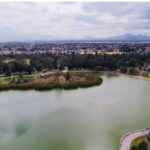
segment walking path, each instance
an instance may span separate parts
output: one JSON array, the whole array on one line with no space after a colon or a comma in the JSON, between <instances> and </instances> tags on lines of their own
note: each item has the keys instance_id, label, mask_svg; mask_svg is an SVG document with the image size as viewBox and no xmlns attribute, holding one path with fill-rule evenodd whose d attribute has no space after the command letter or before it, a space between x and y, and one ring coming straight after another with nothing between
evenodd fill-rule
<instances>
[{"instance_id":1,"label":"walking path","mask_svg":"<svg viewBox=\"0 0 150 150\"><path fill-rule=\"evenodd\" d=\"M132 141L137 138L140 137L147 135L149 135L150 133L150 129L141 129L143 130L139 130L132 132L130 132L126 134L122 137L120 142L121 144L120 150L130 150L130 146Z\"/></svg>"}]
</instances>

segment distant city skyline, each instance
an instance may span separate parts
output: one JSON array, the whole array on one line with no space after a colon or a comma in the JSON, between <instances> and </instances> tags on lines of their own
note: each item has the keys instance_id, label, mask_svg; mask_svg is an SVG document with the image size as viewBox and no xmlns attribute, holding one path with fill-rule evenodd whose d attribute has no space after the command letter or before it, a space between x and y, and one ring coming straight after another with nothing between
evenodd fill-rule
<instances>
[{"instance_id":1,"label":"distant city skyline","mask_svg":"<svg viewBox=\"0 0 150 150\"><path fill-rule=\"evenodd\" d=\"M4 3L0 3L0 42L14 41L47 40L70 40L75 39L79 40L90 39L107 38L115 36L118 36L129 33L137 35L140 34L147 36L150 36L150 13L150 3L146 2L131 3L127 2L93 2L75 2L45 3L23 2L10 2Z\"/></svg>"}]
</instances>

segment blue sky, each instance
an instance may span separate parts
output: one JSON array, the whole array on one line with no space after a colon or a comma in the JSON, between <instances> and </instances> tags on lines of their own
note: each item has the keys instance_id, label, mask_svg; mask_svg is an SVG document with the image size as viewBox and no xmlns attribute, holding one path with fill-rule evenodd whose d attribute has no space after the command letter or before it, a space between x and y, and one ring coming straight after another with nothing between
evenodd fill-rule
<instances>
[{"instance_id":1,"label":"blue sky","mask_svg":"<svg viewBox=\"0 0 150 150\"><path fill-rule=\"evenodd\" d=\"M7 41L38 40L45 40L76 39L99 38L105 38L125 34L127 33L136 34L150 35L150 3L144 3L140 2L136 3L130 2L131 3L124 2L120 3L110 2L105 3L99 2L89 3L85 2L81 2L47 3L46 2L42 3L26 2L23 3L19 2L10 3L0 3L0 41Z\"/></svg>"}]
</instances>

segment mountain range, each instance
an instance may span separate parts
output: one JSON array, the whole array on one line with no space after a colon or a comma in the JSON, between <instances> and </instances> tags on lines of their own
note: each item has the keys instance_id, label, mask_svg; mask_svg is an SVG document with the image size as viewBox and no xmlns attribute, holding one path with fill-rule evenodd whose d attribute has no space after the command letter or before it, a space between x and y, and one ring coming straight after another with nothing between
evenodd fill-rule
<instances>
[{"instance_id":1,"label":"mountain range","mask_svg":"<svg viewBox=\"0 0 150 150\"><path fill-rule=\"evenodd\" d=\"M133 42L131 41L136 42L150 41L150 36L148 36L140 34L123 34L125 35L116 36L108 38L102 39L105 41L125 41L125 42L129 41Z\"/></svg>"},{"instance_id":2,"label":"mountain range","mask_svg":"<svg viewBox=\"0 0 150 150\"><path fill-rule=\"evenodd\" d=\"M34 42L41 43L47 43L52 42L50 43L56 42L60 42L64 43L69 42L67 43L74 42L143 42L150 43L150 36L145 35L141 34L132 34L128 33L126 34L121 35L117 36L114 36L106 38L95 38L87 37L80 39L76 38L78 39L70 38L72 39L47 39L35 40L37 39L33 40L28 40L16 41L4 42L0 42L0 44L3 43L18 43L16 42L23 43L36 43Z\"/></svg>"},{"instance_id":3,"label":"mountain range","mask_svg":"<svg viewBox=\"0 0 150 150\"><path fill-rule=\"evenodd\" d=\"M150 42L150 36L139 34L131 34L127 33L127 34L120 35L118 36L114 36L106 38L96 38L86 37L82 39L73 39L57 40L52 40L55 41L70 42Z\"/></svg>"}]
</instances>

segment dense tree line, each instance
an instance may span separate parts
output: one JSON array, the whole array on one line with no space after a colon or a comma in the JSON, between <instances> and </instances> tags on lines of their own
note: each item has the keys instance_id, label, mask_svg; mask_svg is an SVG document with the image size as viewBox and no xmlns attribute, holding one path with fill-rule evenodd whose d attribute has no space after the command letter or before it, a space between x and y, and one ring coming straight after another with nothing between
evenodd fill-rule
<instances>
[{"instance_id":1,"label":"dense tree line","mask_svg":"<svg viewBox=\"0 0 150 150\"><path fill-rule=\"evenodd\" d=\"M18 55L0 56L0 74L11 75L9 74L20 73L24 73L31 74L32 72L39 71L57 69L62 69L66 66L70 69L89 69L94 70L105 71L110 70L108 71L122 70L120 71L124 73L126 72L128 68L130 68L130 72L134 74L134 72L133 68L137 68L138 67L140 69L146 65L144 64L150 64L150 54L142 54L144 55L137 54L107 55L74 55L76 54L68 55L49 55L44 54L42 55Z\"/></svg>"}]
</instances>

